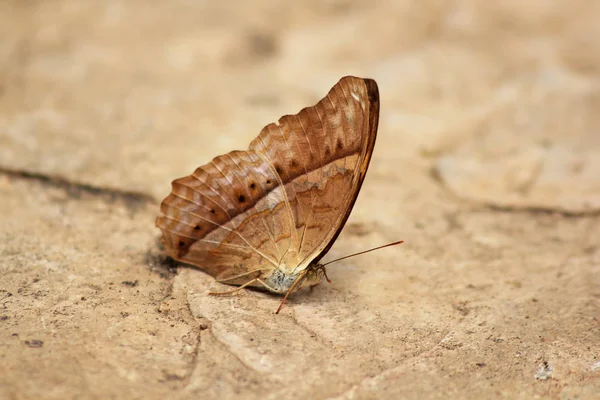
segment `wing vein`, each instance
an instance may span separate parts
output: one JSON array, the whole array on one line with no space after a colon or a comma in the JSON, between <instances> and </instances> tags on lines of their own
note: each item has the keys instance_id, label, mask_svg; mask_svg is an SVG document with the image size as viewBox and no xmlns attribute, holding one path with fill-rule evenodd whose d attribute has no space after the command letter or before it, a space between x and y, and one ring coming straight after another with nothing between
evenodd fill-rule
<instances>
[{"instance_id":1,"label":"wing vein","mask_svg":"<svg viewBox=\"0 0 600 400\"><path fill-rule=\"evenodd\" d=\"M235 231L241 239L245 242L264 258L268 260L277 267L279 265L275 261L261 252L256 248L252 245L250 243L238 230L237 226ZM226 193L230 198L231 202L236 205L241 214L243 211L237 204L234 199L231 198L230 194L227 190L223 188L219 181L215 179L215 182L221 187L222 191ZM217 164L213 162L213 165L216 169L231 185L232 183L218 166ZM257 230L252 221L251 221L253 228ZM231 218L232 223L233 225L233 221Z\"/></svg>"},{"instance_id":2,"label":"wing vein","mask_svg":"<svg viewBox=\"0 0 600 400\"><path fill-rule=\"evenodd\" d=\"M285 187L282 179L275 169L274 165L269 156L265 151L265 155L269 158L266 160L261 153L257 152L257 155L263 159L272 169L272 171L278 182L278 184L281 189L283 198L286 205L286 209L288 210L288 214L290 230L290 235L293 235L295 231L295 225L293 216L291 212L291 208ZM266 143L265 143L263 138L259 135L259 139L263 145L264 148L267 149ZM282 258L279 262L281 263L286 254L289 252L290 244L288 246ZM277 148L276 150L277 154L279 154Z\"/></svg>"},{"instance_id":3,"label":"wing vein","mask_svg":"<svg viewBox=\"0 0 600 400\"><path fill-rule=\"evenodd\" d=\"M282 256L279 250L278 245L272 233L266 223L265 218L259 218L262 222L266 232L270 240L273 244L277 253L278 257ZM242 186L244 186L249 199L253 199L253 197L236 173L236 177ZM241 171L241 168L237 161L229 154L231 160ZM252 208L258 215L259 211L256 207L257 202L253 202ZM256 177L252 168L248 168L248 169L255 179ZM256 230L256 227L253 223L253 225Z\"/></svg>"},{"instance_id":4,"label":"wing vein","mask_svg":"<svg viewBox=\"0 0 600 400\"><path fill-rule=\"evenodd\" d=\"M297 221L293 218L293 214L290 203L288 198L287 206L292 217L293 224L292 228L292 232L296 240L291 240L289 246L291 247L293 241L297 246L299 245L298 241L297 228ZM294 192L294 196L296 200L298 212L301 216L303 220L304 218L302 209L300 206L297 191L294 184L294 179L289 182L291 188ZM277 124L278 130L281 137L286 146L289 157L293 160L294 156L288 142L285 138L281 129L281 125Z\"/></svg>"},{"instance_id":5,"label":"wing vein","mask_svg":"<svg viewBox=\"0 0 600 400\"><path fill-rule=\"evenodd\" d=\"M296 117L308 144L310 154L314 156L312 149L310 140L305 128L298 114L296 114ZM308 218L305 218L303 230L299 246L298 253L302 255L302 249L304 245L304 240L309 223ZM314 218L314 212L313 214L314 206L314 194L312 188L309 184L310 203L311 201L310 210L310 220L312 221ZM305 163L304 166L305 173L307 177L307 181L309 181L309 174ZM310 122L310 116L307 112L306 114Z\"/></svg>"}]
</instances>

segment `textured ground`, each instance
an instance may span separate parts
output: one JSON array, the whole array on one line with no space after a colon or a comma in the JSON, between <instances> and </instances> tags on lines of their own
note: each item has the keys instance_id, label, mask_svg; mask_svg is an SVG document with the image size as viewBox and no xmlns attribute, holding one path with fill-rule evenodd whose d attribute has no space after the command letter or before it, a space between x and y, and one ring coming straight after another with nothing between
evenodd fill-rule
<instances>
[{"instance_id":1,"label":"textured ground","mask_svg":"<svg viewBox=\"0 0 600 400\"><path fill-rule=\"evenodd\" d=\"M0 244L0 399L323 398L598 398L600 391L600 80L600 3L595 1L326 1L282 2L270 1L27 1L0 1ZM249 290L230 298L207 297L207 291L224 288L202 272L169 264L160 253L154 221L160 200L169 192L171 179L185 175L217 154L244 148L265 124L317 101L343 74L372 77L379 82L382 103L379 135L369 173L348 224L326 260L402 238L406 244L341 262L328 269L333 282L294 296L280 315L273 315L280 298Z\"/></svg>"}]
</instances>

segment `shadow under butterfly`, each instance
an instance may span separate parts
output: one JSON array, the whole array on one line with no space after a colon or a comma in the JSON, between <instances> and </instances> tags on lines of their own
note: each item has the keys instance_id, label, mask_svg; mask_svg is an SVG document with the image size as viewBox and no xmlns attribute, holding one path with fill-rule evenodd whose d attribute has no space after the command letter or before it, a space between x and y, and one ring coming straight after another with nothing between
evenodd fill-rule
<instances>
[{"instance_id":1,"label":"shadow under butterfly","mask_svg":"<svg viewBox=\"0 0 600 400\"><path fill-rule=\"evenodd\" d=\"M161 215L156 220L156 226L162 230L162 241L169 256L178 261L197 266L221 283L240 286L232 291L210 294L217 295L230 294L248 286L260 288L285 296L276 312L280 311L289 294L303 287L316 285L325 277L328 281L325 264L318 263L332 246L348 218L362 185L374 147L377 131L380 105L378 87L374 80L348 76L341 79L317 105L302 109L298 114L282 116L278 122L266 125L245 151L234 151L217 157L188 176L172 181L172 192L161 203ZM355 254L351 256L401 243L400 241Z\"/></svg>"}]
</instances>

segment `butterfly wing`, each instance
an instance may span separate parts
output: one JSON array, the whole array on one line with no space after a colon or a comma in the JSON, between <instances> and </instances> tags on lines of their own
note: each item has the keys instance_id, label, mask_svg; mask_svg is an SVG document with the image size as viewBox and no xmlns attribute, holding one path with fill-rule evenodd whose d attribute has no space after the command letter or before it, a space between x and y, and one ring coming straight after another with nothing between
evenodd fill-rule
<instances>
[{"instance_id":1,"label":"butterfly wing","mask_svg":"<svg viewBox=\"0 0 600 400\"><path fill-rule=\"evenodd\" d=\"M320 259L330 248L349 215L365 175L373 149L377 130L379 101L377 85L373 80L349 77L340 80L320 102L293 115L283 116L278 123L266 126L251 144L248 151L236 151L217 157L189 176L173 181L171 194L161 203L161 214L155 223L163 232L162 240L169 255L177 260L197 266L220 281L232 284L242 284L276 269L286 273L307 267L311 262Z\"/></svg>"},{"instance_id":2,"label":"butterfly wing","mask_svg":"<svg viewBox=\"0 0 600 400\"><path fill-rule=\"evenodd\" d=\"M283 116L278 122L266 126L250 145L251 149L264 156L278 173L284 186L291 213L294 217L294 228L291 233L291 243L281 266L295 271L305 268L312 262L318 262L333 244L348 218L361 187L370 161L376 138L379 113L379 94L375 80L344 76L323 99L314 106L303 109L298 114Z\"/></svg>"}]
</instances>

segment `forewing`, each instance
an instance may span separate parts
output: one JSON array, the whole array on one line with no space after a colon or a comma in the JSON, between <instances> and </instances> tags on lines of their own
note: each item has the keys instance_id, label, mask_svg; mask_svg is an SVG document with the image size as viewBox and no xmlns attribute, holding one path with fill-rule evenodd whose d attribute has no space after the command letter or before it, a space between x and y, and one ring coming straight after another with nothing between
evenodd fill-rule
<instances>
[{"instance_id":1,"label":"forewing","mask_svg":"<svg viewBox=\"0 0 600 400\"><path fill-rule=\"evenodd\" d=\"M367 170L375 141L379 114L379 98L377 84L372 80L346 76L340 80L321 101L314 106L303 109L297 115L286 115L276 123L267 125L250 145L250 149L261 155L272 165L284 187L291 214L294 220L290 246L283 261L284 265L304 268L312 261L318 261L330 248L346 221L358 194Z\"/></svg>"}]
</instances>

